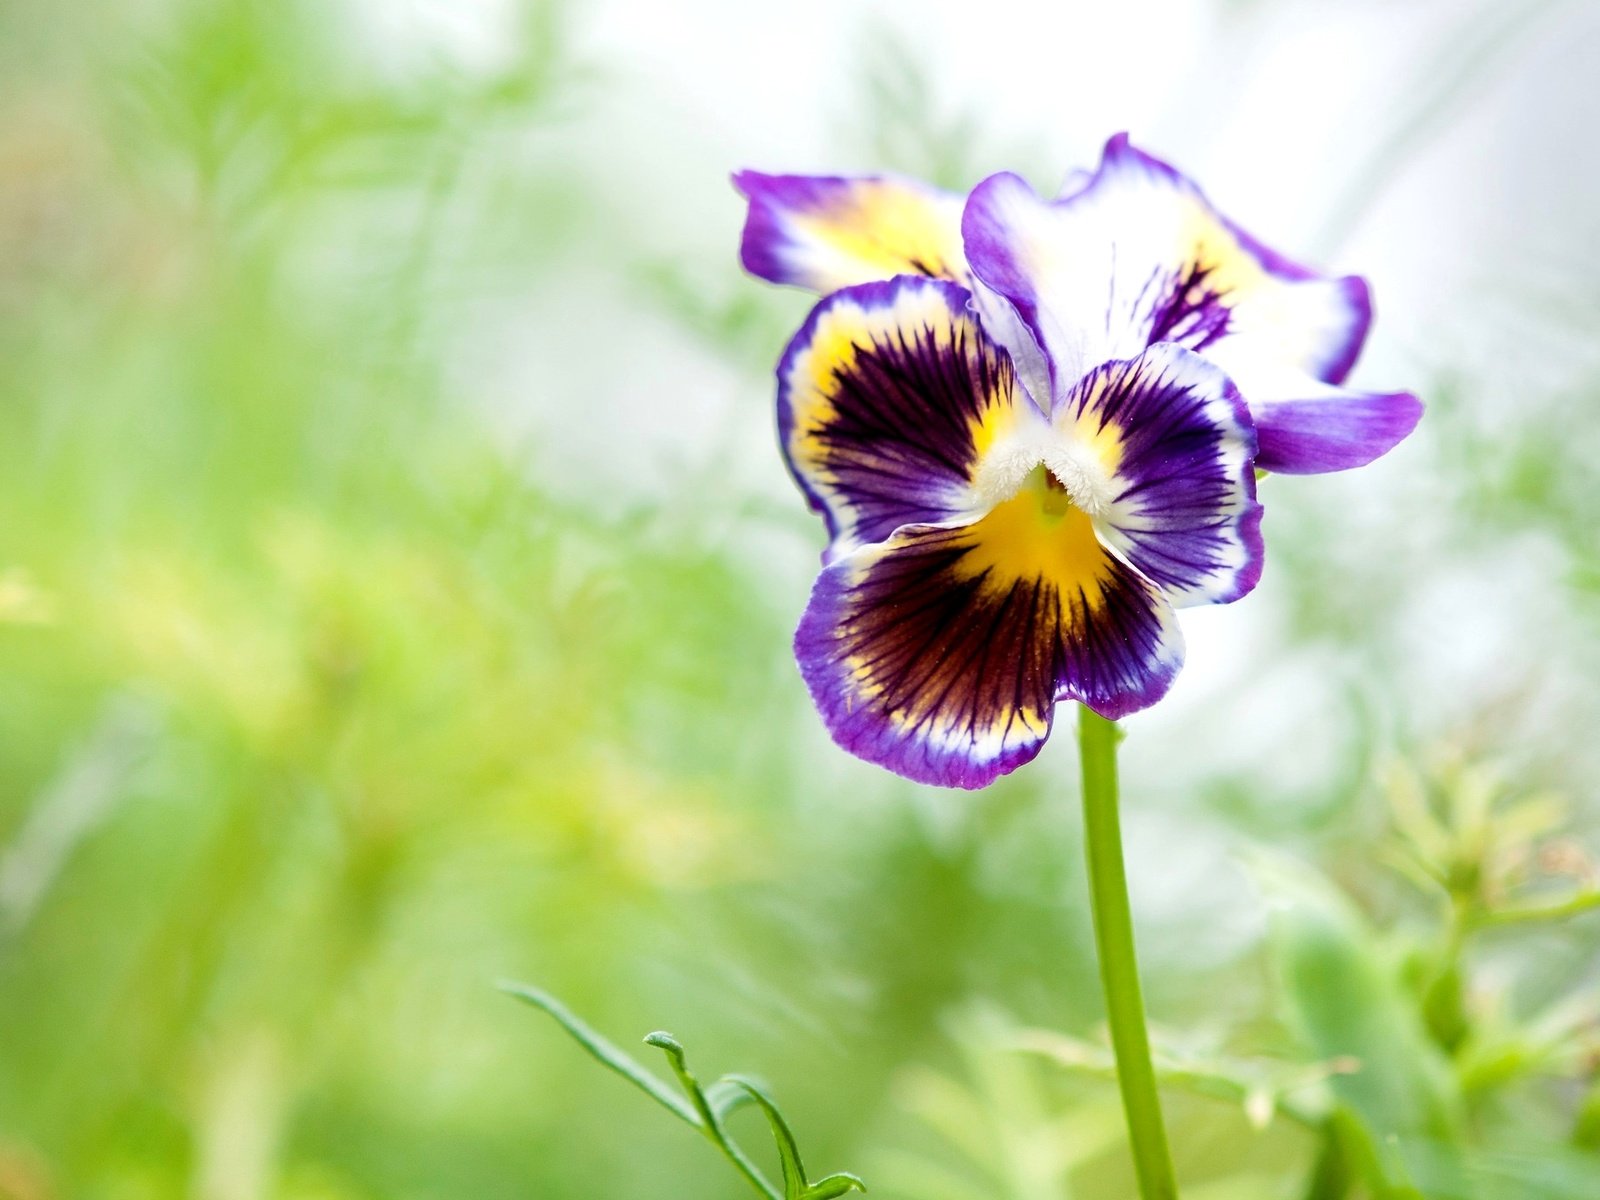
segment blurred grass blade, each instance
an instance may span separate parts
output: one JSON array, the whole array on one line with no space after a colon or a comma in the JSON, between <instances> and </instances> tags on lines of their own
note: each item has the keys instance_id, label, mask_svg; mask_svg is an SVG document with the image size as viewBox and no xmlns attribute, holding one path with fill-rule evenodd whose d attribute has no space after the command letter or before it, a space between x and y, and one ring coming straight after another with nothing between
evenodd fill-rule
<instances>
[{"instance_id":1,"label":"blurred grass blade","mask_svg":"<svg viewBox=\"0 0 1600 1200\"><path fill-rule=\"evenodd\" d=\"M1163 1086L1239 1107L1254 1129L1264 1128L1280 1115L1314 1131L1322 1128L1333 1105L1328 1079L1355 1068L1348 1060L1301 1063L1188 1058L1178 1059L1159 1050L1155 1060L1156 1077ZM1049 1030L1024 1028L1014 1034L1015 1049L1038 1056L1069 1073L1114 1082L1116 1066L1108 1048Z\"/></svg>"},{"instance_id":2,"label":"blurred grass blade","mask_svg":"<svg viewBox=\"0 0 1600 1200\"><path fill-rule=\"evenodd\" d=\"M64 769L42 792L8 846L0 847L0 935L14 935L22 930L61 875L76 849L108 819L128 786L128 777L157 737L160 721L158 713L131 693L113 697L80 748L72 753Z\"/></svg>"}]
</instances>

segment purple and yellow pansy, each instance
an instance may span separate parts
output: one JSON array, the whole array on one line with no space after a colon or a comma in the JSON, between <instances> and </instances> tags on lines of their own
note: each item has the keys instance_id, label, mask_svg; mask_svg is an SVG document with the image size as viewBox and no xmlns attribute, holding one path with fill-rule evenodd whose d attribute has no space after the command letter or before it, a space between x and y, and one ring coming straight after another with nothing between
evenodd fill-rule
<instances>
[{"instance_id":1,"label":"purple and yellow pansy","mask_svg":"<svg viewBox=\"0 0 1600 1200\"><path fill-rule=\"evenodd\" d=\"M1411 394L1358 392L1342 387L1371 323L1369 291L1358 277L1326 278L1275 253L1220 215L1188 179L1116 136L1096 172L1079 174L1062 198L1044 202L1015 175L994 175L964 199L907 179L735 175L749 206L741 252L745 267L758 277L825 293L781 358L777 373L780 443L795 481L829 529L824 565L794 640L801 671L825 723L840 746L916 781L975 789L1033 758L1048 735L1056 702L1074 699L1113 720L1151 705L1168 690L1184 656L1175 608L1236 600L1254 588L1263 567L1255 468L1304 473L1358 466L1388 451L1415 426L1421 407Z\"/></svg>"}]
</instances>

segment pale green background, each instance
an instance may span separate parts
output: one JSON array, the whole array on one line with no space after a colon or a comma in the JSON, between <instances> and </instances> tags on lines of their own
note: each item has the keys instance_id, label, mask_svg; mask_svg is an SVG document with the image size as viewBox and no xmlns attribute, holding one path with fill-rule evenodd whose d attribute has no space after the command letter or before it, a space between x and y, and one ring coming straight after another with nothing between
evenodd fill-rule
<instances>
[{"instance_id":1,"label":"pale green background","mask_svg":"<svg viewBox=\"0 0 1600 1200\"><path fill-rule=\"evenodd\" d=\"M1162 707L1129 723L1127 827L1152 1012L1164 1044L1252 1057L1290 1054L1300 1038L1273 954L1257 856L1270 848L1337 878L1383 928L1424 928L1429 908L1380 863L1393 763L1484 762L1570 803L1573 846L1598 845L1600 322L1600 11L1592 4L1243 2L1130 4L422 3L376 0L0 2L0 1196L10 1200L732 1200L741 1184L705 1147L492 985L506 975L548 985L620 1042L669 1027L705 1073L759 1072L782 1099L815 1169L860 1171L878 1196L926 1200L1118 1200L1131 1194L1112 1091L993 1046L1003 1019L1093 1036L1100 1014L1080 872L1071 739L983 796L936 793L897 781L832 749L809 707L787 649L822 544L773 447L770 367L809 302L740 276L731 170L908 170L960 188L1003 168L1051 188L1119 128L1195 172L1229 212L1284 250L1372 278L1381 316L1357 383L1417 389L1430 406L1418 435L1377 467L1350 476L1265 481L1269 561L1261 590L1234 608L1187 615L1191 665ZM1299 1198L1312 1143L1283 1121L1254 1133L1237 1106L1177 1098L1173 1128L1190 1200ZM1514 1022L1600 985L1595 918L1491 943L1476 986ZM1595 1174L1537 1148L1563 1138L1579 1085L1532 1082L1476 1124L1480 1144L1553 1179L1481 1195L1596 1197Z\"/></svg>"}]
</instances>

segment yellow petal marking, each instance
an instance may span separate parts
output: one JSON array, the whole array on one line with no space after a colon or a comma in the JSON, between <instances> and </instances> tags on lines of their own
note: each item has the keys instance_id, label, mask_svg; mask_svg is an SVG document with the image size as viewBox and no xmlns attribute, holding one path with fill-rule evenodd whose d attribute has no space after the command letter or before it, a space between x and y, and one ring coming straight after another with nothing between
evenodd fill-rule
<instances>
[{"instance_id":1,"label":"yellow petal marking","mask_svg":"<svg viewBox=\"0 0 1600 1200\"><path fill-rule=\"evenodd\" d=\"M819 214L793 215L790 219L799 238L815 242L833 251L831 288L889 278L902 273L924 274L955 281L964 280L966 268L960 241L960 204L948 198L930 195L895 181L859 182L845 199Z\"/></svg>"}]
</instances>

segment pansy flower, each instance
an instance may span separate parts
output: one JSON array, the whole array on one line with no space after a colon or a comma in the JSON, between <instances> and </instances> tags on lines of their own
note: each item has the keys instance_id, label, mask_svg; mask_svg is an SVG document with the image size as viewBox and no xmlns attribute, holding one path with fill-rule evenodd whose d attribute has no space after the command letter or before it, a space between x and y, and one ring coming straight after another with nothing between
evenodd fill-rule
<instances>
[{"instance_id":1,"label":"pansy flower","mask_svg":"<svg viewBox=\"0 0 1600 1200\"><path fill-rule=\"evenodd\" d=\"M750 202L740 253L746 269L760 278L823 292L904 272L948 278L968 287L991 335L1008 348L1019 373L1037 396L1059 392L1099 362L1128 357L1157 342L1172 342L1203 354L1227 371L1247 401L1260 438L1259 467L1282 473L1314 473L1362 466L1391 449L1415 427L1423 409L1412 394L1367 392L1344 388L1373 320L1370 293L1364 279L1322 275L1271 249L1216 210L1194 182L1118 134L1108 142L1095 172L1075 172L1057 201L1041 201L1017 175L999 174L981 183L968 200L895 176L821 178L740 172L733 181Z\"/></svg>"},{"instance_id":2,"label":"pansy flower","mask_svg":"<svg viewBox=\"0 0 1600 1200\"><path fill-rule=\"evenodd\" d=\"M803 676L834 740L862 757L922 782L977 788L1032 758L1047 738L1056 702L1075 699L1113 720L1154 703L1169 689L1184 653L1174 608L1236 600L1257 583L1262 553L1253 469L1265 449L1244 398L1218 360L1243 364L1273 428L1279 470L1333 470L1378 455L1415 424L1415 401L1340 390L1371 316L1360 280L1327 280L1286 263L1215 213L1191 183L1116 138L1100 167L1057 203L1040 202L1014 175L989 179L966 201L903 179L736 175L750 205L741 255L760 277L826 292L778 365L780 439L793 476L831 534L822 570L794 641ZM1140 195L1133 224L1116 215Z\"/></svg>"},{"instance_id":3,"label":"pansy flower","mask_svg":"<svg viewBox=\"0 0 1600 1200\"><path fill-rule=\"evenodd\" d=\"M1009 354L986 333L966 289L949 281L905 275L837 290L818 304L779 366L779 421L783 446L795 478L829 525L831 545L794 641L803 676L834 739L854 753L918 781L977 788L1035 756L1048 733L1056 701L1075 698L1111 718L1144 708L1166 693L1183 657L1174 606L1233 600L1253 587L1261 568L1260 513L1254 494L1255 435L1237 392L1222 372L1197 354L1168 343L1098 366L1046 410L1021 384Z\"/></svg>"}]
</instances>

